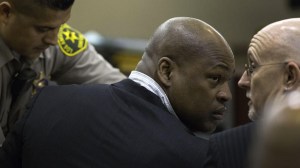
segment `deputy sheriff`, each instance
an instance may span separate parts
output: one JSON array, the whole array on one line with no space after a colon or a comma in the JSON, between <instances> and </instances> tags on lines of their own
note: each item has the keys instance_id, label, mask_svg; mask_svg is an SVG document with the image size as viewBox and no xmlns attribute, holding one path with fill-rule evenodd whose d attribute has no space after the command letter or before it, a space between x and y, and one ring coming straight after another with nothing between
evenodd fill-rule
<instances>
[{"instance_id":1,"label":"deputy sheriff","mask_svg":"<svg viewBox=\"0 0 300 168\"><path fill-rule=\"evenodd\" d=\"M27 103L30 98L38 89L51 84L79 84L102 83L111 83L119 81L127 77L118 70L120 69L115 68L103 58L85 38L82 34L64 23L69 19L73 0L50 1L42 0L35 1L31 0L0 0L0 125L0 145L4 141L5 137L11 130L16 122L23 114Z\"/></svg>"}]
</instances>

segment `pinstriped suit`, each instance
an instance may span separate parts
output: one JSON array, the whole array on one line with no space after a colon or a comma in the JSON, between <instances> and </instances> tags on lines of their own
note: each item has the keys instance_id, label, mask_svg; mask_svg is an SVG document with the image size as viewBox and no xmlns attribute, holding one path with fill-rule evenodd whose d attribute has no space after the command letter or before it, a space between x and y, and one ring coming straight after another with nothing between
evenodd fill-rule
<instances>
[{"instance_id":1,"label":"pinstriped suit","mask_svg":"<svg viewBox=\"0 0 300 168\"><path fill-rule=\"evenodd\" d=\"M247 161L249 149L251 148L251 142L253 135L255 124L253 123L250 123L240 126L218 133L212 135L210 139L209 146L209 150L208 150L206 163L204 167L207 168L243 168L247 167Z\"/></svg>"},{"instance_id":2,"label":"pinstriped suit","mask_svg":"<svg viewBox=\"0 0 300 168\"><path fill-rule=\"evenodd\" d=\"M24 118L18 123L16 128L7 138L0 150L0 167L7 168L29 167L50 168L56 167L61 168L136 168L200 168L204 163L208 145L208 141L194 136L175 116L168 112L159 97L148 90L129 79L126 79L118 83L111 85L96 85L66 86L46 87L37 96Z\"/></svg>"}]
</instances>

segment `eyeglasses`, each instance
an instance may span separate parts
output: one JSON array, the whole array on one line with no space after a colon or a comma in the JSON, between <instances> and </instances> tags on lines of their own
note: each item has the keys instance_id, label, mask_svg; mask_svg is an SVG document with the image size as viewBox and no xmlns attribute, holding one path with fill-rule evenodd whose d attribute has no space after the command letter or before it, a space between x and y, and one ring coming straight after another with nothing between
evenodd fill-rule
<instances>
[{"instance_id":1,"label":"eyeglasses","mask_svg":"<svg viewBox=\"0 0 300 168\"><path fill-rule=\"evenodd\" d=\"M267 64L257 65L254 67L250 64L245 64L245 70L248 76L251 76L255 69L255 68L263 66L267 66L276 65L284 64L287 62L282 62L284 63L273 63Z\"/></svg>"}]
</instances>

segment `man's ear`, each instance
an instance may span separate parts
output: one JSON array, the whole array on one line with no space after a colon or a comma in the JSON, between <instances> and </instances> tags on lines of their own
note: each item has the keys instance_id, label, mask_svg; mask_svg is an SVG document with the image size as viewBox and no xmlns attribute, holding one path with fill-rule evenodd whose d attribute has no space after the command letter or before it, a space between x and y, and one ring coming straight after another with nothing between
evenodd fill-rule
<instances>
[{"instance_id":1,"label":"man's ear","mask_svg":"<svg viewBox=\"0 0 300 168\"><path fill-rule=\"evenodd\" d=\"M287 73L286 72L285 83L285 90L290 90L294 88L297 88L300 83L300 70L298 65L294 62L288 62L285 66L286 71Z\"/></svg>"},{"instance_id":2,"label":"man's ear","mask_svg":"<svg viewBox=\"0 0 300 168\"><path fill-rule=\"evenodd\" d=\"M9 2L5 1L4 1L0 3L0 18L2 22L2 23L7 21L7 19L9 16L11 12L12 8L11 4Z\"/></svg>"},{"instance_id":3,"label":"man's ear","mask_svg":"<svg viewBox=\"0 0 300 168\"><path fill-rule=\"evenodd\" d=\"M163 57L159 59L158 64L158 77L162 84L163 84L168 87L169 86L171 85L171 80L172 72L174 68L175 64L170 58L166 57Z\"/></svg>"}]
</instances>

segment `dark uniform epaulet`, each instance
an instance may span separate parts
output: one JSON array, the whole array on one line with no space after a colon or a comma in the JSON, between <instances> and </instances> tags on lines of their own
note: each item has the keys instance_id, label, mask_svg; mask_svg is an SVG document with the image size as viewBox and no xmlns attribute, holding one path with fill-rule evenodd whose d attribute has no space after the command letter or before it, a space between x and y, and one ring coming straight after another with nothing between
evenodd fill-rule
<instances>
[{"instance_id":1,"label":"dark uniform epaulet","mask_svg":"<svg viewBox=\"0 0 300 168\"><path fill-rule=\"evenodd\" d=\"M88 41L86 39L83 34L82 34L78 31L74 29L68 25L67 24L63 24L60 28L58 35L58 44L61 50L65 55L70 56L74 56L79 53L86 49L88 45Z\"/></svg>"}]
</instances>

